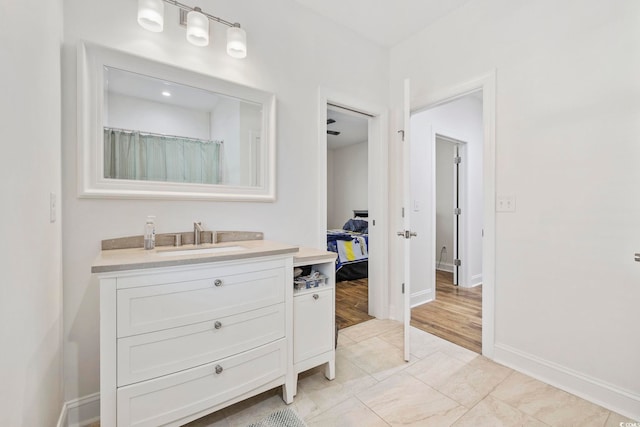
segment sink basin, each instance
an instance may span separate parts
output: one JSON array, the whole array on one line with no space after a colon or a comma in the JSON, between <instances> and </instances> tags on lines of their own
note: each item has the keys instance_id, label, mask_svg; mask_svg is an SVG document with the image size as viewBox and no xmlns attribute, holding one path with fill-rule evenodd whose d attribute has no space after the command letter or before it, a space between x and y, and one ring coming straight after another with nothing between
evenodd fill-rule
<instances>
[{"instance_id":1,"label":"sink basin","mask_svg":"<svg viewBox=\"0 0 640 427\"><path fill-rule=\"evenodd\" d=\"M200 248L184 249L166 250L161 252L157 252L158 256L175 256L192 255L211 254L215 254L219 253L239 251L245 248L241 246L222 246L220 247L212 247Z\"/></svg>"}]
</instances>

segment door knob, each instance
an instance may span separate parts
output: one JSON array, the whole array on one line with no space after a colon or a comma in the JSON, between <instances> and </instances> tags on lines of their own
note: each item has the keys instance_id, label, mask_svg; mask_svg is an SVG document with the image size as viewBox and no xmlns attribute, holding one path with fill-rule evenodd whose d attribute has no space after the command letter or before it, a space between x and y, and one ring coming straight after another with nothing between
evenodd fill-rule
<instances>
[{"instance_id":1,"label":"door knob","mask_svg":"<svg viewBox=\"0 0 640 427\"><path fill-rule=\"evenodd\" d=\"M640 253L635 253L635 260L636 262L640 262Z\"/></svg>"},{"instance_id":2,"label":"door knob","mask_svg":"<svg viewBox=\"0 0 640 427\"><path fill-rule=\"evenodd\" d=\"M417 237L417 232L412 232L409 230L404 230L406 231L401 231L397 232L397 235L406 239L410 239L412 237Z\"/></svg>"}]
</instances>

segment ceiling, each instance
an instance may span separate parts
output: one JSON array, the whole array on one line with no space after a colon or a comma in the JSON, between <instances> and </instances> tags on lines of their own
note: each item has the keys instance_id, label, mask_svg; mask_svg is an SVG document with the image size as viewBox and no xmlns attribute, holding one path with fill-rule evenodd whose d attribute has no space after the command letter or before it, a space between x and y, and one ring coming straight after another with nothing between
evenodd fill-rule
<instances>
[{"instance_id":1,"label":"ceiling","mask_svg":"<svg viewBox=\"0 0 640 427\"><path fill-rule=\"evenodd\" d=\"M105 80L104 85L108 93L114 93L156 102L168 104L194 110L206 112L212 111L223 96L206 90L139 74L110 67L106 67L104 75ZM162 92L166 92L169 96L163 96Z\"/></svg>"},{"instance_id":2,"label":"ceiling","mask_svg":"<svg viewBox=\"0 0 640 427\"><path fill-rule=\"evenodd\" d=\"M327 118L335 120L335 123L326 125L328 130L340 131L340 135L335 136L327 134L327 145L328 149L336 149L345 147L354 144L368 141L368 117L357 113L353 113L348 111L332 107L327 110Z\"/></svg>"},{"instance_id":3,"label":"ceiling","mask_svg":"<svg viewBox=\"0 0 640 427\"><path fill-rule=\"evenodd\" d=\"M408 38L464 4L473 0L322 0L294 0L302 5L327 18L341 25L351 29L368 39L384 47L391 47Z\"/></svg>"}]
</instances>

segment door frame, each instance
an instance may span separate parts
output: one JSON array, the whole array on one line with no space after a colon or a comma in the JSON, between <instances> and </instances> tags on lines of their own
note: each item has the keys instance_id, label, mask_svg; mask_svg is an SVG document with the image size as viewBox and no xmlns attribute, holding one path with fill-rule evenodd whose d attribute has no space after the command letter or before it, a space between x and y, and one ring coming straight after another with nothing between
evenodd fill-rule
<instances>
[{"instance_id":1,"label":"door frame","mask_svg":"<svg viewBox=\"0 0 640 427\"><path fill-rule=\"evenodd\" d=\"M432 154L435 164L437 151L436 138L440 137L448 143L458 146L459 155L463 160L459 167L458 189L459 205L462 212L459 220L457 233L458 235L458 248L459 258L463 260L462 265L458 268L458 283L468 283L467 264L463 261L467 258L468 248L468 235L466 218L466 213L468 209L467 162L464 161L468 156L468 143L454 132L433 125L432 130ZM440 254L436 244L436 238L437 224L436 211L437 207L436 202L437 182L435 166L433 167L433 176L432 205L433 209L432 216L433 220L432 231L432 248L434 254ZM431 279L432 292L434 301L436 299L435 284L435 274L437 263L434 257L433 264L433 275ZM451 259L453 263L455 256L455 250ZM453 192L457 190L454 187Z\"/></svg>"},{"instance_id":2,"label":"door frame","mask_svg":"<svg viewBox=\"0 0 640 427\"><path fill-rule=\"evenodd\" d=\"M352 95L324 87L319 87L317 101L317 144L318 184L317 189L319 200L317 247L326 249L327 213L327 104L331 104L360 112L372 116L368 122L368 201L371 221L375 219L377 225L370 224L370 239L374 237L373 251L369 250L369 315L383 319L389 318L389 288L388 271L389 249L388 192L389 169L388 156L388 131L389 113L387 107L371 103Z\"/></svg>"},{"instance_id":3,"label":"door frame","mask_svg":"<svg viewBox=\"0 0 640 427\"><path fill-rule=\"evenodd\" d=\"M491 360L494 356L495 338L495 297L496 229L495 225L496 215L495 209L496 191L496 173L495 169L496 161L495 123L496 115L496 69L486 74L466 82L441 89L428 95L411 99L411 114L439 106L482 89L483 99L483 232L483 257L482 268L483 272L482 325L482 354Z\"/></svg>"}]
</instances>

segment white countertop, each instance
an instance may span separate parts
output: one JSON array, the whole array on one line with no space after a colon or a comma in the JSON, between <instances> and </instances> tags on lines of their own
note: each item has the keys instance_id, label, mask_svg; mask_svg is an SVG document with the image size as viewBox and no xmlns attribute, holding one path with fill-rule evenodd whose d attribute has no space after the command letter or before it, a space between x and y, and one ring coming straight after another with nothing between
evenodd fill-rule
<instances>
[{"instance_id":1,"label":"white countertop","mask_svg":"<svg viewBox=\"0 0 640 427\"><path fill-rule=\"evenodd\" d=\"M158 247L152 250L145 250L141 248L127 249L105 250L101 252L92 264L92 273L99 273L185 265L235 260L274 255L289 254L297 254L299 250L297 246L264 240L230 242L215 244L201 244L197 248L192 245L186 245L179 247ZM226 247L242 247L238 250L213 253L205 253L189 252L190 249L223 248ZM180 251L180 253L172 254L173 251ZM305 252L311 256L311 252Z\"/></svg>"}]
</instances>

